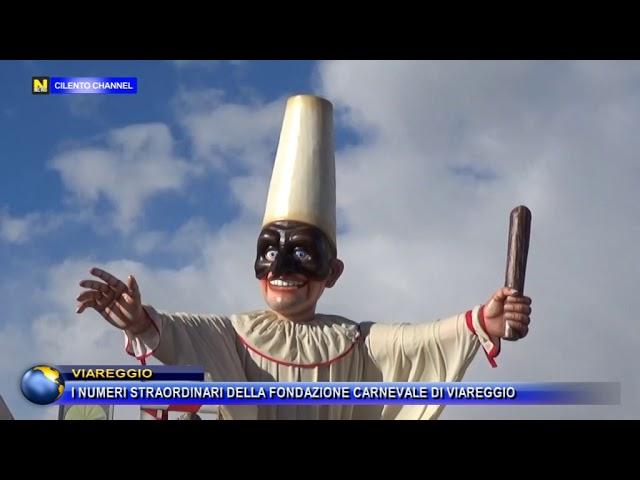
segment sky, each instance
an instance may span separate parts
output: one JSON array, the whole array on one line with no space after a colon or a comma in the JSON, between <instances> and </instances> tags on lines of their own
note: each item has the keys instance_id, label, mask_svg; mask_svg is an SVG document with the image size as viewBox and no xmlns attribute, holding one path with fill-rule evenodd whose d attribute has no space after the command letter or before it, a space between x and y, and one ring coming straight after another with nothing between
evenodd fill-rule
<instances>
[{"instance_id":1,"label":"sky","mask_svg":"<svg viewBox=\"0 0 640 480\"><path fill-rule=\"evenodd\" d=\"M448 406L442 419L513 418L640 418L640 376L636 371L640 332L635 313L640 257L633 248L640 243L640 135L640 62L586 61L134 61L116 62L0 61L0 266L0 299L4 314L0 319L0 392L16 418L56 418L56 408L31 406L19 393L19 378L35 363L127 363L122 334L91 310L77 316L74 311L79 282L94 264L123 277L131 273L137 276L144 302L161 310L229 314L263 306L253 271L253 257L286 98L301 92L328 97L335 108L338 248L346 270L336 286L323 295L318 311L343 315L356 321L425 322L456 314L485 302L504 280L508 216L514 206L525 203L534 214L525 293L533 298L532 324L527 339L504 344L495 370L479 354L464 378L469 381L621 381L622 403L618 407ZM137 76L138 94L123 96L32 96L30 90L31 76ZM116 418L137 418L136 407L116 407Z\"/></svg>"}]
</instances>

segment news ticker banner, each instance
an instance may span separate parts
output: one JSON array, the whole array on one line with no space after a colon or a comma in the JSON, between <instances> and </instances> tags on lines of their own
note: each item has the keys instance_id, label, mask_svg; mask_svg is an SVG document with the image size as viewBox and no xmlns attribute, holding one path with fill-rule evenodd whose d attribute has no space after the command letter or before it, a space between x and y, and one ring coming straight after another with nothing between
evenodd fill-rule
<instances>
[{"instance_id":1,"label":"news ticker banner","mask_svg":"<svg viewBox=\"0 0 640 480\"><path fill-rule=\"evenodd\" d=\"M334 382L294 383L266 382L136 382L69 382L57 402L61 404L103 404L142 405L146 404L199 405L324 405L337 404L364 405L411 404L458 405L481 404L506 405L602 405L619 404L619 396L614 385L590 383L479 383L475 382L431 383Z\"/></svg>"},{"instance_id":2,"label":"news ticker banner","mask_svg":"<svg viewBox=\"0 0 640 480\"><path fill-rule=\"evenodd\" d=\"M487 404L498 405L616 405L620 403L621 391L620 384L611 382L440 382L432 383L386 382L213 382L205 381L205 373L201 367L187 366L59 365L37 365L26 371L22 379L21 389L27 399L38 404L88 405L92 404L137 405L274 405L278 404L303 405L349 404L353 405L424 404L451 405Z\"/></svg>"},{"instance_id":3,"label":"news ticker banner","mask_svg":"<svg viewBox=\"0 0 640 480\"><path fill-rule=\"evenodd\" d=\"M32 77L32 93L35 95L45 95L90 94L126 94L137 94L137 77L45 77Z\"/></svg>"}]
</instances>

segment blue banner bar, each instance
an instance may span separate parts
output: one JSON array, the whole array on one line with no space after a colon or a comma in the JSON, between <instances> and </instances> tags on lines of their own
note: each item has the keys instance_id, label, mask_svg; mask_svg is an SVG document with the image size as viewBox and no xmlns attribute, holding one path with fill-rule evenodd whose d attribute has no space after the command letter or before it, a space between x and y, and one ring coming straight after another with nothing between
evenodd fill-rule
<instances>
[{"instance_id":1,"label":"blue banner bar","mask_svg":"<svg viewBox=\"0 0 640 480\"><path fill-rule=\"evenodd\" d=\"M327 404L379 405L394 404L408 405L412 404L457 405L481 404L504 405L615 405L620 403L620 384L603 382L559 383L479 383L475 382L437 383L320 382L314 383L242 382L167 382L103 381L85 382L71 381L67 383L58 404L89 404L180 405L263 405L286 404L294 405Z\"/></svg>"},{"instance_id":2,"label":"blue banner bar","mask_svg":"<svg viewBox=\"0 0 640 480\"><path fill-rule=\"evenodd\" d=\"M180 381L204 382L204 369L200 366L137 365L56 365L65 382L84 381L107 381L111 386L114 382L135 381L163 381L167 382Z\"/></svg>"},{"instance_id":3,"label":"blue banner bar","mask_svg":"<svg viewBox=\"0 0 640 480\"><path fill-rule=\"evenodd\" d=\"M50 77L50 94L137 94L137 77Z\"/></svg>"}]
</instances>

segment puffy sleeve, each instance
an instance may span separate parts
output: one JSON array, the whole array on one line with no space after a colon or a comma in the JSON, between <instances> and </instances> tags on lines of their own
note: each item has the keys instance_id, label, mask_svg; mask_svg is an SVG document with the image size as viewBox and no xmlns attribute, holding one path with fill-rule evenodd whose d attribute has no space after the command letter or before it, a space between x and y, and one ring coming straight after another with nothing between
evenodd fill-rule
<instances>
[{"instance_id":1,"label":"puffy sleeve","mask_svg":"<svg viewBox=\"0 0 640 480\"><path fill-rule=\"evenodd\" d=\"M164 364L177 365L202 365L212 381L245 381L246 377L240 361L236 347L236 333L228 317L209 315L197 315L185 313L170 313L158 312L152 306L144 305L145 309L152 321L152 328L137 336L125 331L125 351L143 363L152 355Z\"/></svg>"},{"instance_id":2,"label":"puffy sleeve","mask_svg":"<svg viewBox=\"0 0 640 480\"><path fill-rule=\"evenodd\" d=\"M236 348L236 334L229 318L215 315L197 315L185 313L177 313L173 314L158 312L151 306L145 305L145 309L152 321L152 327L142 334L134 336L125 331L125 350L144 364L145 359L152 355L165 364L176 365L202 365L205 371L206 380L219 382L230 381L247 381L246 376ZM227 419L257 419L257 407L250 405L227 405L219 407L220 416Z\"/></svg>"},{"instance_id":3,"label":"puffy sleeve","mask_svg":"<svg viewBox=\"0 0 640 480\"><path fill-rule=\"evenodd\" d=\"M490 361L499 353L499 344L495 345L485 332L481 305L465 313L430 323L414 324L372 324L365 340L368 352L385 382L447 382L460 381L481 344ZM436 419L444 406L435 405L386 405L382 413L382 419Z\"/></svg>"}]
</instances>

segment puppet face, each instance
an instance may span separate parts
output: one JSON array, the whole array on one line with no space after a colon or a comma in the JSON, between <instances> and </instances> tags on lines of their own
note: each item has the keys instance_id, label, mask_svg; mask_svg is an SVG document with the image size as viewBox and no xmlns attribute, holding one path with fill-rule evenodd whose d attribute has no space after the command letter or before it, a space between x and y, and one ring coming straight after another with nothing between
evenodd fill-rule
<instances>
[{"instance_id":1,"label":"puppet face","mask_svg":"<svg viewBox=\"0 0 640 480\"><path fill-rule=\"evenodd\" d=\"M333 247L322 231L315 227L301 222L289 221L278 221L266 225L261 232L257 244L257 255L255 263L255 273L260 282L262 292L268 306L280 314L292 316L315 310L315 305L325 289L334 285L343 270L343 263L336 258Z\"/></svg>"}]
</instances>

